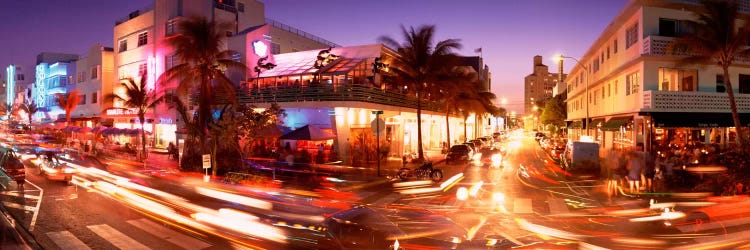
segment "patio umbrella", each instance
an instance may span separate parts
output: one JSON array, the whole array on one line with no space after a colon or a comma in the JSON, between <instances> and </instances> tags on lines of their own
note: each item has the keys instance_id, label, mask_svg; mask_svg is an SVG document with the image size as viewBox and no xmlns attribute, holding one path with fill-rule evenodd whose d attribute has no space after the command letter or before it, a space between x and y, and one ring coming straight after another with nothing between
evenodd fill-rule
<instances>
[{"instance_id":1,"label":"patio umbrella","mask_svg":"<svg viewBox=\"0 0 750 250\"><path fill-rule=\"evenodd\" d=\"M311 125L307 125L288 133L283 135L278 139L285 140L303 140L316 141L327 140L336 138L336 136L321 129L317 127Z\"/></svg>"},{"instance_id":2,"label":"patio umbrella","mask_svg":"<svg viewBox=\"0 0 750 250\"><path fill-rule=\"evenodd\" d=\"M96 127L92 129L91 128L91 132L95 133L104 132L102 131L106 129L109 127L102 126L98 126Z\"/></svg>"},{"instance_id":3,"label":"patio umbrella","mask_svg":"<svg viewBox=\"0 0 750 250\"><path fill-rule=\"evenodd\" d=\"M79 129L78 128L77 132L82 133L88 133L92 131L92 129L88 127L83 127Z\"/></svg>"}]
</instances>

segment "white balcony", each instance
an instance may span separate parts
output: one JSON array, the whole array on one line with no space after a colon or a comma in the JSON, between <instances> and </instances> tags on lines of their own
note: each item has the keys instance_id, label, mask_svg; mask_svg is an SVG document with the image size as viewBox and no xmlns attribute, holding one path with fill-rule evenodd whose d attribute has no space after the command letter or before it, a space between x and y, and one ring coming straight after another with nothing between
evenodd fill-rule
<instances>
[{"instance_id":1,"label":"white balcony","mask_svg":"<svg viewBox=\"0 0 750 250\"><path fill-rule=\"evenodd\" d=\"M643 50L642 55L653 56L671 56L680 57L687 56L693 54L683 49L676 49L672 51L668 51L670 44L677 39L673 37L656 36L652 35L647 37L643 39ZM738 64L750 64L750 57L744 56L736 56L734 62Z\"/></svg>"},{"instance_id":2,"label":"white balcony","mask_svg":"<svg viewBox=\"0 0 750 250\"><path fill-rule=\"evenodd\" d=\"M730 112L728 93L703 92L669 91L655 91L651 90L643 92L643 101L642 112L668 112L725 113ZM738 111L741 113L750 113L750 94L739 94L735 93L735 99Z\"/></svg>"}]
</instances>

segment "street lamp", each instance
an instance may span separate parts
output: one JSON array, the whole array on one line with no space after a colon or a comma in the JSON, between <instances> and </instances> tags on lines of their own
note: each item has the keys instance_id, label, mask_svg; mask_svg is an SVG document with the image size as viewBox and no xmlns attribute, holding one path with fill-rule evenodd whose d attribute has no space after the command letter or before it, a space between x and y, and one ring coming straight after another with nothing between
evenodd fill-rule
<instances>
[{"instance_id":1,"label":"street lamp","mask_svg":"<svg viewBox=\"0 0 750 250\"><path fill-rule=\"evenodd\" d=\"M589 127L588 129L589 123L589 91L588 93L589 87L589 72L588 68L577 59L573 57L567 56L565 56L561 54L555 57L559 62L561 65L563 61L563 59L571 59L573 60L584 69L585 73L585 101L586 105L585 106L586 110L584 126L585 131L587 136L589 135Z\"/></svg>"}]
</instances>

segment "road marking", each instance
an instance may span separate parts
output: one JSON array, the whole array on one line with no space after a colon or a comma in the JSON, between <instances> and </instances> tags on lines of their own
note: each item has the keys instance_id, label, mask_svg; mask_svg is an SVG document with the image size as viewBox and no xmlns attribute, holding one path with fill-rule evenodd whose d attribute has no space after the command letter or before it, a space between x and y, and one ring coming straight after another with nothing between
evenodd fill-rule
<instances>
[{"instance_id":1,"label":"road marking","mask_svg":"<svg viewBox=\"0 0 750 250\"><path fill-rule=\"evenodd\" d=\"M517 198L515 199L514 200L513 213L533 213L532 204L532 200L528 198Z\"/></svg>"},{"instance_id":2,"label":"road marking","mask_svg":"<svg viewBox=\"0 0 750 250\"><path fill-rule=\"evenodd\" d=\"M25 182L33 186L39 190L39 197L40 197L37 202L31 221L30 220L29 232L33 232L35 227L35 225L42 201L43 195L43 189L28 180Z\"/></svg>"},{"instance_id":3,"label":"road marking","mask_svg":"<svg viewBox=\"0 0 750 250\"><path fill-rule=\"evenodd\" d=\"M697 231L699 232L719 228L723 228L741 225L750 223L750 218L743 217L737 219L718 221L710 221L707 223L686 225L677 227L680 231L684 232Z\"/></svg>"},{"instance_id":4,"label":"road marking","mask_svg":"<svg viewBox=\"0 0 750 250\"><path fill-rule=\"evenodd\" d=\"M564 214L569 212L569 209L566 204L564 199L550 199L549 201L548 199L548 204L550 212L550 214Z\"/></svg>"},{"instance_id":5,"label":"road marking","mask_svg":"<svg viewBox=\"0 0 750 250\"><path fill-rule=\"evenodd\" d=\"M392 193L380 199L373 203L373 205L380 206L390 204L399 199L401 195L397 193Z\"/></svg>"},{"instance_id":6,"label":"road marking","mask_svg":"<svg viewBox=\"0 0 750 250\"><path fill-rule=\"evenodd\" d=\"M51 239L60 249L91 249L80 240L73 235L73 234L68 231L62 231L60 232L50 232L46 233L47 237Z\"/></svg>"},{"instance_id":7,"label":"road marking","mask_svg":"<svg viewBox=\"0 0 750 250\"><path fill-rule=\"evenodd\" d=\"M108 241L115 246L121 249L136 249L141 250L152 249L148 247L129 237L106 224L99 225L91 225L86 227L104 239Z\"/></svg>"},{"instance_id":8,"label":"road marking","mask_svg":"<svg viewBox=\"0 0 750 250\"><path fill-rule=\"evenodd\" d=\"M3 201L2 203L4 207L8 207L18 209L29 211L35 211L36 208L31 206L28 206L10 202Z\"/></svg>"},{"instance_id":9,"label":"road marking","mask_svg":"<svg viewBox=\"0 0 750 250\"><path fill-rule=\"evenodd\" d=\"M13 191L10 191L6 192L0 193L0 195L10 196L17 197L23 197L27 199L40 199L41 197L36 195L26 194L25 194L26 192ZM32 192L34 191L30 191L28 192Z\"/></svg>"},{"instance_id":10,"label":"road marking","mask_svg":"<svg viewBox=\"0 0 750 250\"><path fill-rule=\"evenodd\" d=\"M126 222L159 238L167 241L172 243L185 249L192 250L197 250L206 248L212 246L207 243L180 233L166 227L160 225L147 219L143 218L144 219L132 220Z\"/></svg>"}]
</instances>

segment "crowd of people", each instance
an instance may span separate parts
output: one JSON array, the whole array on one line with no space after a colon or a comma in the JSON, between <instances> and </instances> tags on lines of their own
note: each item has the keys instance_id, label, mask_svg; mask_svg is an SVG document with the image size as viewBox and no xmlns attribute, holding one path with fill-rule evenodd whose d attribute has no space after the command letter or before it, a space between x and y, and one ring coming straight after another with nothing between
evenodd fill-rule
<instances>
[{"instance_id":1,"label":"crowd of people","mask_svg":"<svg viewBox=\"0 0 750 250\"><path fill-rule=\"evenodd\" d=\"M717 195L727 195L744 194L749 193L747 171L750 166L750 155L748 150L730 146L725 147L714 144L710 145L699 144L683 145L667 145L644 151L641 143L634 150L622 151L608 151L602 163L602 170L607 182L607 192L610 197L622 194L637 194L647 192L651 193L668 191L672 192L691 191L711 192Z\"/></svg>"}]
</instances>

